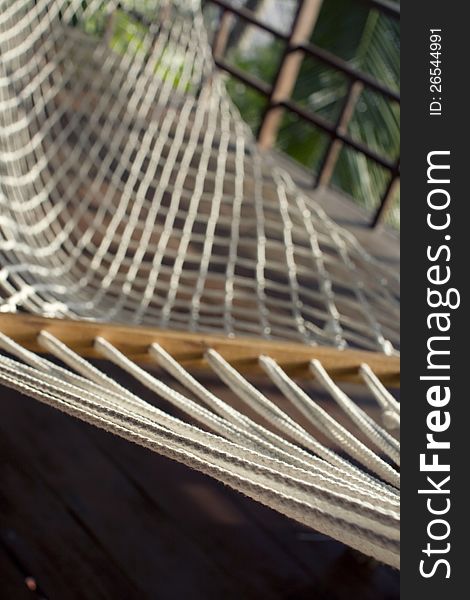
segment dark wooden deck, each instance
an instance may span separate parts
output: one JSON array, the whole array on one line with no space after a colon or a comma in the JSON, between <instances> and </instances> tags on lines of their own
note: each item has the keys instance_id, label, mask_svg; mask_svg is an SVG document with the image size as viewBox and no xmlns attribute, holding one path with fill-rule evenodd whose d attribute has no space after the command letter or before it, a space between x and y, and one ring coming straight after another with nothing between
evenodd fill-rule
<instances>
[{"instance_id":1,"label":"dark wooden deck","mask_svg":"<svg viewBox=\"0 0 470 600\"><path fill-rule=\"evenodd\" d=\"M394 570L376 563L334 541L305 528L193 471L68 417L9 390L1 389L0 450L0 599L11 600L32 598L92 600L155 599L318 599L391 600L399 597L399 575ZM323 191L318 198L327 210L356 233L376 256L396 267L398 258L398 241L391 232L368 230L361 212L330 191ZM120 381L132 387L133 383L122 376ZM139 387L138 392L149 399L148 393Z\"/></svg>"}]
</instances>

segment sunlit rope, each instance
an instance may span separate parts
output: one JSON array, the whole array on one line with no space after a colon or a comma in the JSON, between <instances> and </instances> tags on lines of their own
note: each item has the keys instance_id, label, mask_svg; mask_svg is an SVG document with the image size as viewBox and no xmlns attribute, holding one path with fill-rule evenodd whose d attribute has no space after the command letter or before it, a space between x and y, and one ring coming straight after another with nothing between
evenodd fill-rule
<instances>
[{"instance_id":1,"label":"sunlit rope","mask_svg":"<svg viewBox=\"0 0 470 600\"><path fill-rule=\"evenodd\" d=\"M288 444L294 452L284 452L283 444L277 445L270 436L263 437L264 429L245 416L237 418L237 425L169 387L128 359L106 340L97 337L96 348L107 358L128 372L162 398L177 406L191 421L197 420L197 426L170 415L128 391L78 355L48 332L42 332L39 339L41 344L70 368L63 368L26 350L5 335L0 334L0 347L21 361L0 355L0 382L67 413L184 463L212 476L239 491L301 522L317 529L394 566L398 565L399 519L399 491L370 476L358 477L348 462L341 459L338 464L320 459L295 444ZM239 414L212 393L212 407L223 407L227 417ZM194 391L200 384L190 375L183 377ZM161 350L158 356L164 356L167 365L172 359ZM336 453L330 450L330 457Z\"/></svg>"},{"instance_id":2,"label":"sunlit rope","mask_svg":"<svg viewBox=\"0 0 470 600\"><path fill-rule=\"evenodd\" d=\"M162 3L127 2L63 0L0 0L0 261L1 311L14 311L21 308L44 315L149 324L162 327L298 340L309 344L350 345L388 352L398 344L398 286L394 275L367 255L348 234L336 226L266 155L260 155L250 133L227 96L220 76L215 70L198 2L172 2L170 17L159 18Z\"/></svg>"},{"instance_id":3,"label":"sunlit rope","mask_svg":"<svg viewBox=\"0 0 470 600\"><path fill-rule=\"evenodd\" d=\"M198 1L28 0L0 0L0 312L26 311L44 316L151 325L169 329L288 340L343 349L353 346L389 354L396 353L399 343L399 290L396 276L364 251L351 234L335 225L270 157L259 152L249 131L231 102L214 65ZM336 385L320 362L311 362L312 375L341 408L352 430L328 414L305 389L268 356L259 357L260 364L288 406L302 414L308 425L301 424L209 347L204 360L225 387L264 423L257 422L207 388L160 346L152 344L148 354L185 392L178 391L128 358L103 336L94 340L95 350L153 392L156 405L143 401L45 330L36 342L64 366L43 359L0 332L0 374L0 382L64 412L183 463L276 510L391 565L399 565L399 441L364 412ZM387 429L399 428L400 405L365 363L359 374L381 408ZM171 403L181 417L172 416L158 406L159 398ZM317 433L329 440L337 451L318 440Z\"/></svg>"}]
</instances>

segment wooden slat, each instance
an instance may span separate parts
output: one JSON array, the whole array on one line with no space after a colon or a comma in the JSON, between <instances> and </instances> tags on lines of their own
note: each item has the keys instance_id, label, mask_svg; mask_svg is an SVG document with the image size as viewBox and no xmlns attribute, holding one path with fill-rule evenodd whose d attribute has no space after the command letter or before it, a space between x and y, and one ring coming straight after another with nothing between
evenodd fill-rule
<instances>
[{"instance_id":1,"label":"wooden slat","mask_svg":"<svg viewBox=\"0 0 470 600\"><path fill-rule=\"evenodd\" d=\"M187 368L208 369L203 353L212 347L241 372L258 374L262 372L258 364L258 357L263 354L272 357L291 375L310 376L308 365L311 359L318 358L334 379L355 382L361 382L357 371L362 363L367 363L386 385L398 387L400 373L399 358L378 353L355 350L341 350L320 346L314 347L296 343L255 339L246 337L230 338L212 334L177 332L148 327L122 325L48 318L30 315L17 315L5 314L0 316L0 331L34 352L44 352L37 342L37 336L41 330L47 330L84 357L100 358L93 345L94 339L100 335L113 344L135 362L144 363L153 362L147 350L151 343L158 343Z\"/></svg>"}]
</instances>

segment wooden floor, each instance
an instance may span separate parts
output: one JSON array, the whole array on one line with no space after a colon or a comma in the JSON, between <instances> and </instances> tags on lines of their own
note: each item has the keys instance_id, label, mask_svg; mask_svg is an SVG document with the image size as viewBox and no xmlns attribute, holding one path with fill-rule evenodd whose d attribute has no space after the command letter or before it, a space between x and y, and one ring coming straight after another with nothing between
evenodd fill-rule
<instances>
[{"instance_id":1,"label":"wooden floor","mask_svg":"<svg viewBox=\"0 0 470 600\"><path fill-rule=\"evenodd\" d=\"M229 598L344 599L377 600L398 598L398 574L323 536L301 526L184 467L68 417L37 402L8 391L3 391L0 430L0 598L101 599L208 599ZM147 397L141 388L135 390ZM36 591L28 591L27 583Z\"/></svg>"},{"instance_id":2,"label":"wooden floor","mask_svg":"<svg viewBox=\"0 0 470 600\"><path fill-rule=\"evenodd\" d=\"M318 599L391 600L399 597L399 577L396 571L369 560L342 545L303 527L182 466L86 425L11 391L2 389L0 429L0 600L43 598L60 600L233 599ZM368 232L357 210L328 191L320 199L329 212L339 212L374 253L396 266L398 258L398 242L391 233ZM121 382L132 387L130 380L122 378Z\"/></svg>"}]
</instances>

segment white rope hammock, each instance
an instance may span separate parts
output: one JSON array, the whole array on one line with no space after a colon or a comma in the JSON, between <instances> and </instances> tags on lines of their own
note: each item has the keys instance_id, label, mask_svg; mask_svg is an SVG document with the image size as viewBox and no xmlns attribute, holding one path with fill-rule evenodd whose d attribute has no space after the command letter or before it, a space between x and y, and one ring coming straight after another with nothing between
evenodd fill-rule
<instances>
[{"instance_id":1,"label":"white rope hammock","mask_svg":"<svg viewBox=\"0 0 470 600\"><path fill-rule=\"evenodd\" d=\"M368 255L349 233L335 225L268 156L260 154L215 71L198 2L106 2L94 0L0 0L0 311L109 323L116 322L240 339L246 336L336 348L340 356L351 346L394 356L399 342L397 277ZM207 348L203 358L206 365L235 396L263 419L264 427L204 387L163 345L151 344L144 353L187 390L183 395L150 374L103 336L92 336L94 353L114 363L186 415L188 422L170 415L134 395L100 371L46 328L27 343L12 326L0 336L0 382L51 406L199 470L262 503L390 565L399 566L399 442L344 393L313 354L308 368L368 442L364 443L330 415L271 356L259 355L258 363L266 377L308 422L308 431L256 388L216 350ZM357 373L382 408L388 430L399 427L400 407L368 365L363 363ZM29 342L62 361L61 367L26 348ZM329 439L341 453L329 449L315 438L309 427Z\"/></svg>"}]
</instances>

